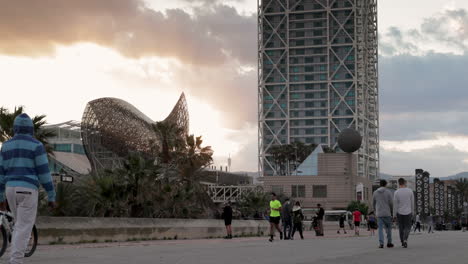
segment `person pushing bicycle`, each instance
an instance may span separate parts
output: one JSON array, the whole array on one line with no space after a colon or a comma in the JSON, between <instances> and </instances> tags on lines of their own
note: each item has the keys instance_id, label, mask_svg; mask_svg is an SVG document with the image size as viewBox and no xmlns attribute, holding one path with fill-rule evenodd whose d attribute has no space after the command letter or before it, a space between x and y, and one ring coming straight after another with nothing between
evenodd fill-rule
<instances>
[{"instance_id":1,"label":"person pushing bicycle","mask_svg":"<svg viewBox=\"0 0 468 264\"><path fill-rule=\"evenodd\" d=\"M38 189L41 184L46 191L50 207L55 208L55 191L48 165L48 158L43 144L34 138L34 128L32 120L27 114L23 113L16 117L14 121L14 137L3 143L0 152L0 211L6 211L5 192L9 207L14 218L15 223L12 240L11 254L9 264L19 264L23 263L24 255L29 238L36 219L38 200Z\"/></svg>"}]
</instances>

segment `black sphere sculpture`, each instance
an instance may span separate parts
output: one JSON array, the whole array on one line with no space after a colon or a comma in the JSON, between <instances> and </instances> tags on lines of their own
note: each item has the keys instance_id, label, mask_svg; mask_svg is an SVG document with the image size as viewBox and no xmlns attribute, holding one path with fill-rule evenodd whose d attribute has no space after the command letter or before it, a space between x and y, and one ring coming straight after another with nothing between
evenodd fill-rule
<instances>
[{"instance_id":1,"label":"black sphere sculpture","mask_svg":"<svg viewBox=\"0 0 468 264\"><path fill-rule=\"evenodd\" d=\"M362 137L359 132L351 128L347 128L343 130L342 130L338 137L338 145L343 151L348 153L352 153L358 150L361 146L362 141Z\"/></svg>"}]
</instances>

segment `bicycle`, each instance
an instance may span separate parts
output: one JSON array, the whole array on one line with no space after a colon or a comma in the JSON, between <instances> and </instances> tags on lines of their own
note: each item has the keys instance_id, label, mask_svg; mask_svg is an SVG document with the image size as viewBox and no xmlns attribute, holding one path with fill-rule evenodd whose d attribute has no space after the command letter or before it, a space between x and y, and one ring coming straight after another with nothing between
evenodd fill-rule
<instances>
[{"instance_id":1,"label":"bicycle","mask_svg":"<svg viewBox=\"0 0 468 264\"><path fill-rule=\"evenodd\" d=\"M13 215L9 212L5 211L0 211L0 236L1 234L0 243L1 243L0 248L0 258L5 253L9 243L11 243L13 230L14 226L14 219ZM31 257L35 251L37 246L38 236L36 225L34 225L32 230L30 239L27 247L25 253L25 257Z\"/></svg>"}]
</instances>

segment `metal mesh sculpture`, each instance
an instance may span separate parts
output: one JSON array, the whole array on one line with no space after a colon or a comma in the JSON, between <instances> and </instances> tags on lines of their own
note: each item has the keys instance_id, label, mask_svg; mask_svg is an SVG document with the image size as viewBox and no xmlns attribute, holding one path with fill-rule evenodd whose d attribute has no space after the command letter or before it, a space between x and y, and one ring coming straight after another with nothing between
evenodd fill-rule
<instances>
[{"instance_id":1,"label":"metal mesh sculpture","mask_svg":"<svg viewBox=\"0 0 468 264\"><path fill-rule=\"evenodd\" d=\"M87 156L90 161L93 171L105 169L113 169L121 167L123 158L127 157L129 153L136 152L148 156L153 155L159 151L160 145L160 140L152 127L155 122L148 117L132 105L120 99L114 98L101 98L92 101L87 104L83 116L81 126L81 133L83 145ZM182 93L177 103L169 115L163 122L170 122L175 124L180 128L183 133L188 134L189 121L188 110L184 94Z\"/></svg>"}]
</instances>

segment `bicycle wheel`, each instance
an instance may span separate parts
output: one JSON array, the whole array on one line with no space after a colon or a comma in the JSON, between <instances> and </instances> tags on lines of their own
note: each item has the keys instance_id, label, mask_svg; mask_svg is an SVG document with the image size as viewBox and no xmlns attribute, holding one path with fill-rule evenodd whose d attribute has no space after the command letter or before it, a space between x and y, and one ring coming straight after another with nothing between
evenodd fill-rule
<instances>
[{"instance_id":1,"label":"bicycle wheel","mask_svg":"<svg viewBox=\"0 0 468 264\"><path fill-rule=\"evenodd\" d=\"M8 240L7 233L5 228L2 224L0 227L0 232L1 236L0 241L1 244L0 249L0 257L4 254L7 248Z\"/></svg>"},{"instance_id":2,"label":"bicycle wheel","mask_svg":"<svg viewBox=\"0 0 468 264\"><path fill-rule=\"evenodd\" d=\"M37 245L38 238L38 234L36 226L34 225L32 230L30 239L28 243L28 245L25 252L25 257L29 257L32 256L36 249Z\"/></svg>"}]
</instances>

